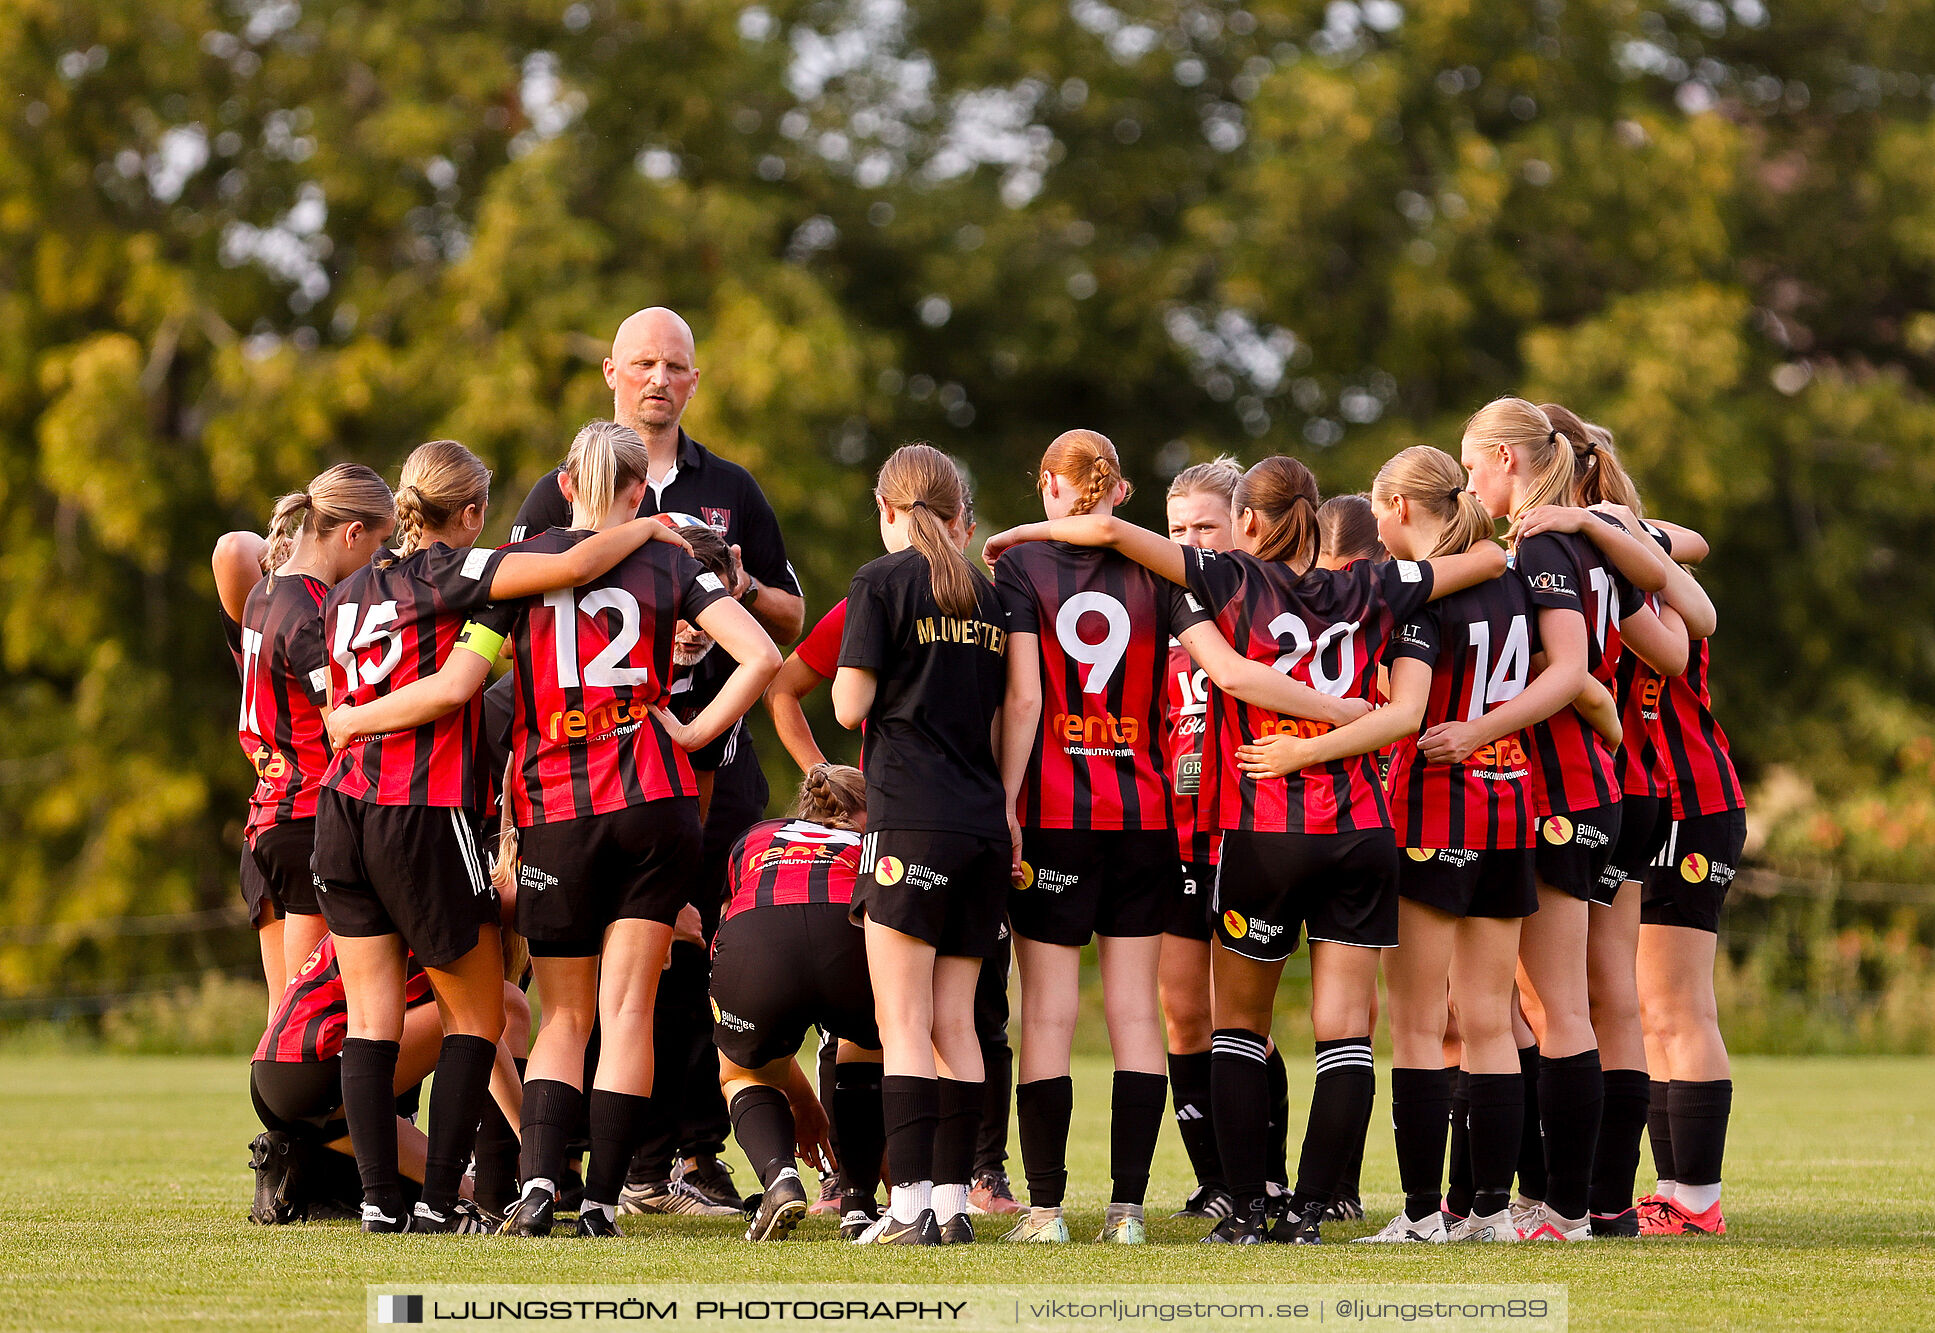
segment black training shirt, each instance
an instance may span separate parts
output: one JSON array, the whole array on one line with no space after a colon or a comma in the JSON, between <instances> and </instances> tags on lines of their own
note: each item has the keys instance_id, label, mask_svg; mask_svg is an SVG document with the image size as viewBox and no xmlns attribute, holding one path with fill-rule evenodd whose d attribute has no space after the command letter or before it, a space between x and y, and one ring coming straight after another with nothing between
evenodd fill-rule
<instances>
[{"instance_id":1,"label":"black training shirt","mask_svg":"<svg viewBox=\"0 0 1935 1333\"><path fill-rule=\"evenodd\" d=\"M873 560L858 571L850 588L839 666L872 670L878 682L863 746L870 829L954 831L993 839L1006 839L1005 795L991 741L991 725L1005 695L1007 631L993 585L976 573L977 610L966 618L945 614L934 600L928 561L919 551L911 548Z\"/></svg>"}]
</instances>

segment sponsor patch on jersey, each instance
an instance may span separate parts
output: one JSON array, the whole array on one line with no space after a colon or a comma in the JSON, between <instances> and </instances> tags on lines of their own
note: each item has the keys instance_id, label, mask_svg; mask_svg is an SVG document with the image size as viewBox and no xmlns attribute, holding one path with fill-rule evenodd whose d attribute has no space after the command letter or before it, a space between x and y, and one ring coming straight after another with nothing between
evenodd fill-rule
<instances>
[{"instance_id":1,"label":"sponsor patch on jersey","mask_svg":"<svg viewBox=\"0 0 1935 1333\"><path fill-rule=\"evenodd\" d=\"M704 523L722 534L728 529L731 519L731 510L723 508L702 507L700 513L701 518Z\"/></svg>"},{"instance_id":2,"label":"sponsor patch on jersey","mask_svg":"<svg viewBox=\"0 0 1935 1333\"><path fill-rule=\"evenodd\" d=\"M1418 848L1407 848L1406 853L1413 861L1421 863L1431 861L1437 854L1436 849Z\"/></svg>"},{"instance_id":3,"label":"sponsor patch on jersey","mask_svg":"<svg viewBox=\"0 0 1935 1333\"><path fill-rule=\"evenodd\" d=\"M1398 572L1401 581L1405 583L1417 583L1422 581L1422 575L1421 568L1418 562L1403 560L1392 561Z\"/></svg>"},{"instance_id":4,"label":"sponsor patch on jersey","mask_svg":"<svg viewBox=\"0 0 1935 1333\"><path fill-rule=\"evenodd\" d=\"M1421 648L1428 648L1422 626L1416 623L1407 623L1400 630L1398 635L1399 641L1410 646Z\"/></svg>"},{"instance_id":5,"label":"sponsor patch on jersey","mask_svg":"<svg viewBox=\"0 0 1935 1333\"><path fill-rule=\"evenodd\" d=\"M1541 829L1546 842L1558 845L1562 845L1571 841L1575 835L1573 822L1563 816L1553 815L1542 821Z\"/></svg>"},{"instance_id":6,"label":"sponsor patch on jersey","mask_svg":"<svg viewBox=\"0 0 1935 1333\"><path fill-rule=\"evenodd\" d=\"M1044 892L1059 894L1079 885L1080 875L1047 868L1040 868L1033 873L1032 880L1033 884Z\"/></svg>"},{"instance_id":7,"label":"sponsor patch on jersey","mask_svg":"<svg viewBox=\"0 0 1935 1333\"><path fill-rule=\"evenodd\" d=\"M1201 755L1192 753L1179 756L1176 763L1172 784L1173 794L1194 796L1200 793L1202 762Z\"/></svg>"},{"instance_id":8,"label":"sponsor patch on jersey","mask_svg":"<svg viewBox=\"0 0 1935 1333\"><path fill-rule=\"evenodd\" d=\"M520 861L518 871L518 885L522 888L538 892L557 886L560 881L558 877L529 864Z\"/></svg>"},{"instance_id":9,"label":"sponsor patch on jersey","mask_svg":"<svg viewBox=\"0 0 1935 1333\"><path fill-rule=\"evenodd\" d=\"M1528 585L1534 591L1568 594L1572 592L1567 575L1552 571L1541 571L1528 579Z\"/></svg>"},{"instance_id":10,"label":"sponsor patch on jersey","mask_svg":"<svg viewBox=\"0 0 1935 1333\"><path fill-rule=\"evenodd\" d=\"M328 685L328 668L319 668L309 673L309 680L312 690L317 693L325 693Z\"/></svg>"},{"instance_id":11,"label":"sponsor patch on jersey","mask_svg":"<svg viewBox=\"0 0 1935 1333\"><path fill-rule=\"evenodd\" d=\"M725 586L718 576L708 571L702 573L697 580L698 585L707 591L716 593L725 591Z\"/></svg>"},{"instance_id":12,"label":"sponsor patch on jersey","mask_svg":"<svg viewBox=\"0 0 1935 1333\"><path fill-rule=\"evenodd\" d=\"M756 1024L721 1008L715 1000L712 1006L716 1024L730 1031L743 1033L753 1031Z\"/></svg>"},{"instance_id":13,"label":"sponsor patch on jersey","mask_svg":"<svg viewBox=\"0 0 1935 1333\"><path fill-rule=\"evenodd\" d=\"M1225 911L1222 918L1222 923L1225 930L1232 938L1239 939L1243 938L1248 934L1249 926L1248 920L1239 912L1233 908Z\"/></svg>"},{"instance_id":14,"label":"sponsor patch on jersey","mask_svg":"<svg viewBox=\"0 0 1935 1333\"><path fill-rule=\"evenodd\" d=\"M463 577L473 580L481 578L492 554L493 550L473 548L464 560L461 571Z\"/></svg>"},{"instance_id":15,"label":"sponsor patch on jersey","mask_svg":"<svg viewBox=\"0 0 1935 1333\"><path fill-rule=\"evenodd\" d=\"M1681 860L1679 868L1683 879L1690 883L1700 883L1709 877L1711 866L1708 858L1700 853L1690 853Z\"/></svg>"},{"instance_id":16,"label":"sponsor patch on jersey","mask_svg":"<svg viewBox=\"0 0 1935 1333\"><path fill-rule=\"evenodd\" d=\"M897 884L903 879L905 872L904 864L899 858L884 856L877 861L874 872L876 881L883 886L889 886Z\"/></svg>"}]
</instances>

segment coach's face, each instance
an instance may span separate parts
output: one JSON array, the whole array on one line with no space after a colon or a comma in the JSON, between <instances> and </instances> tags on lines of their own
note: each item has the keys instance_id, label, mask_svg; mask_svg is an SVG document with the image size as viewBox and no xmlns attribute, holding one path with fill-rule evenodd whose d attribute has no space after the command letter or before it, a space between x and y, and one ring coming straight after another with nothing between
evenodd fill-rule
<instances>
[{"instance_id":1,"label":"coach's face","mask_svg":"<svg viewBox=\"0 0 1935 1333\"><path fill-rule=\"evenodd\" d=\"M691 333L684 320L670 310L655 308L638 312L625 321L615 337L611 356L604 363L605 377L614 394L614 419L642 433L677 425L700 377Z\"/></svg>"}]
</instances>

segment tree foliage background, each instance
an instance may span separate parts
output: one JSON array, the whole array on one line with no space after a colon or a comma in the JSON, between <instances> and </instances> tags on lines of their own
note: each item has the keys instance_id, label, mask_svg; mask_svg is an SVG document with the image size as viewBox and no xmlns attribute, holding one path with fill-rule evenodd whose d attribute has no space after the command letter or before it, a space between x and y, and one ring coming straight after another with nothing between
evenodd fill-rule
<instances>
[{"instance_id":1,"label":"tree foliage background","mask_svg":"<svg viewBox=\"0 0 1935 1333\"><path fill-rule=\"evenodd\" d=\"M1393 450L1423 440L1454 450L1464 416L1500 392L1560 400L1614 429L1652 508L1711 536L1717 707L1753 780L1764 859L1797 870L1887 879L1926 876L1935 826L1935 573L1935 4L1925 0L1412 0L829 0L745 6L721 0L11 0L0 16L0 995L92 988L251 956L245 937L93 935L89 920L189 912L230 903L249 771L234 743L235 678L218 631L206 555L220 531L262 523L273 497L343 458L393 468L423 438L460 437L498 469L496 535L581 420L610 411L598 364L616 322L641 304L674 305L696 326L705 378L687 423L755 471L778 509L817 616L874 548L869 472L895 444L928 437L972 467L984 531L1034 513L1027 475L1046 440L1077 423L1110 433L1144 489L1129 512L1159 522L1161 482L1191 459L1296 452L1331 490L1358 489Z\"/></svg>"}]
</instances>

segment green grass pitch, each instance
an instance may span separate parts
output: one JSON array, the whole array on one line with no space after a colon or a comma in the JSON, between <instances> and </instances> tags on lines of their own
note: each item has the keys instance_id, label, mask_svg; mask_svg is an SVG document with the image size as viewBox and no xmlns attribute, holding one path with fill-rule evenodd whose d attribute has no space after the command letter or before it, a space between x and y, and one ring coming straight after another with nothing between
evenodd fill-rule
<instances>
[{"instance_id":1,"label":"green grass pitch","mask_svg":"<svg viewBox=\"0 0 1935 1333\"><path fill-rule=\"evenodd\" d=\"M812 1218L785 1244L748 1246L729 1221L627 1218L625 1242L363 1236L348 1222L267 1229L247 1225L246 1143L255 1131L241 1060L71 1056L0 1059L0 1129L6 1145L5 1204L0 1223L0 1328L77 1329L249 1328L306 1330L361 1327L364 1282L816 1281L1169 1283L1532 1281L1567 1285L1574 1329L1924 1328L1935 1314L1935 1061L1898 1059L1741 1059L1727 1169L1729 1237L1574 1245L1213 1250L1192 1244L1203 1225L1155 1220L1146 1250L1092 1246L1107 1188L1107 1067L1092 1058L1078 1063L1070 1207L1076 1245L865 1252L838 1245L832 1219ZM1340 1241L1380 1224L1398 1202L1383 1088L1364 1175L1371 1218L1357 1227L1329 1226L1326 1239ZM1180 1144L1166 1128L1151 1189L1151 1216L1172 1210L1189 1183ZM1293 1078L1307 1078L1307 1061L1291 1060Z\"/></svg>"}]
</instances>

